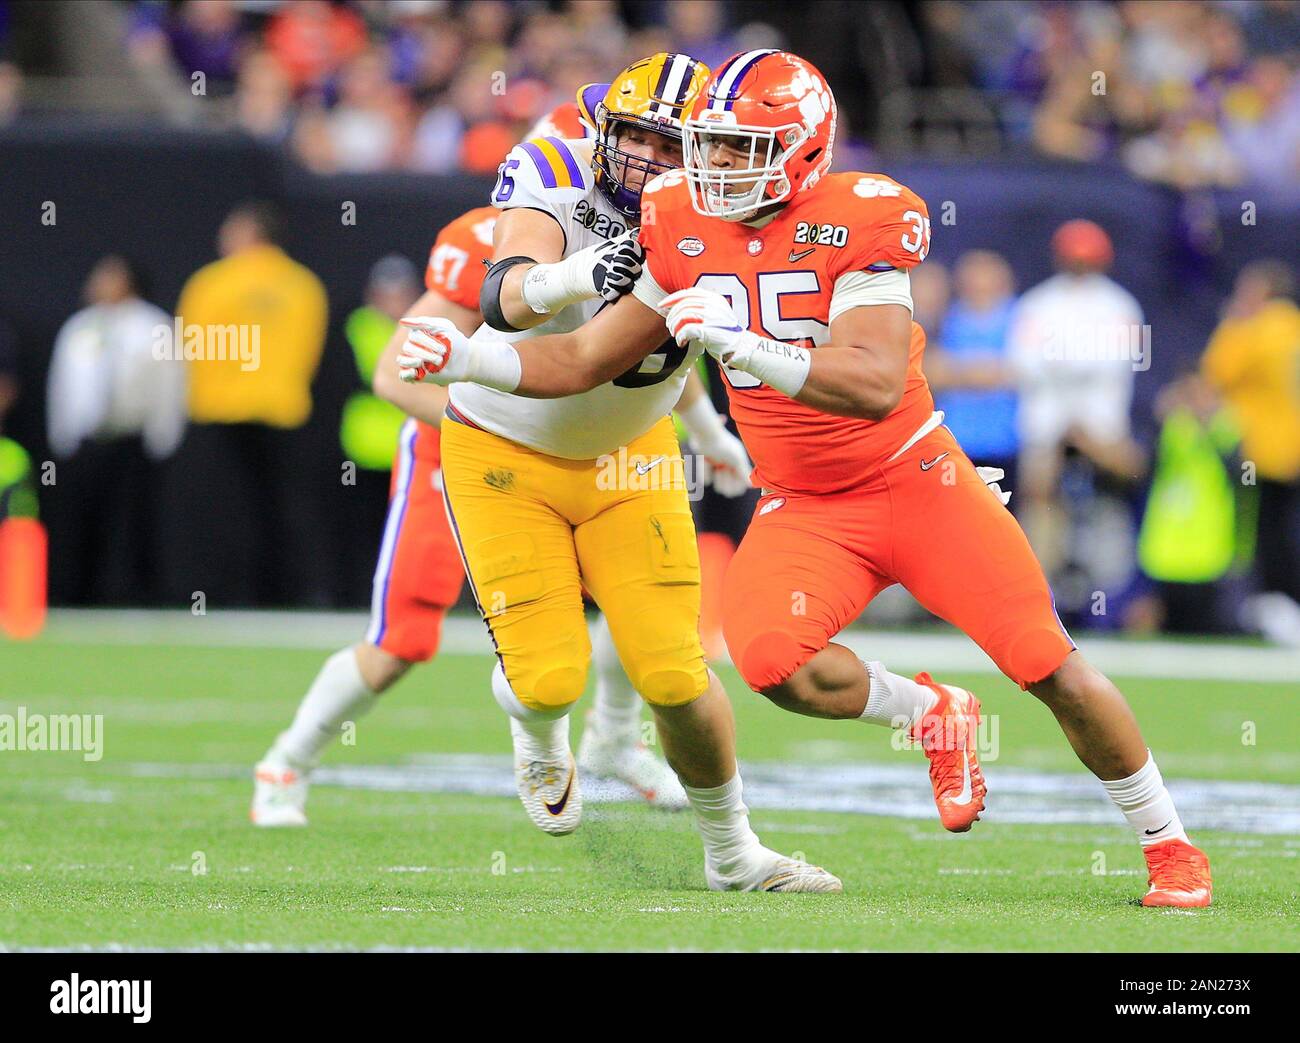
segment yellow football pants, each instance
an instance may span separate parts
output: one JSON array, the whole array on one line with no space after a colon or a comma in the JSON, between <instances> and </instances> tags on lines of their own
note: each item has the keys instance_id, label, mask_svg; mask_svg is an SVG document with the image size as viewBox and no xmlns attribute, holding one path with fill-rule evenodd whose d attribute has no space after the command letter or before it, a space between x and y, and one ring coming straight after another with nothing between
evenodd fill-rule
<instances>
[{"instance_id":1,"label":"yellow football pants","mask_svg":"<svg viewBox=\"0 0 1300 1043\"><path fill-rule=\"evenodd\" d=\"M681 453L671 421L666 417L624 450L598 460L573 461L540 453L486 431L449 419L441 425L442 474L447 508L478 606L487 624L508 681L522 705L548 712L575 702L585 689L591 649L583 611L583 585L606 616L619 657L634 687L650 703L668 706L686 704L702 694L709 683L699 636L700 574L696 536L686 491Z\"/></svg>"}]
</instances>

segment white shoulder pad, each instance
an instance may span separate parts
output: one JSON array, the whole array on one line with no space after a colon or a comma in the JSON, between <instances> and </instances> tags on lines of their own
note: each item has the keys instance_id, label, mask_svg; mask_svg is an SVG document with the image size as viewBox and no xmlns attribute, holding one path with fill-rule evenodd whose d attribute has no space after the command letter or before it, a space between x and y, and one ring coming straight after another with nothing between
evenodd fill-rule
<instances>
[{"instance_id":1,"label":"white shoulder pad","mask_svg":"<svg viewBox=\"0 0 1300 1043\"><path fill-rule=\"evenodd\" d=\"M546 137L530 139L516 146L509 152L501 168L491 198L492 205L500 209L524 207L539 209L560 216L559 208L574 205L587 195L594 181L590 163L591 143Z\"/></svg>"}]
</instances>

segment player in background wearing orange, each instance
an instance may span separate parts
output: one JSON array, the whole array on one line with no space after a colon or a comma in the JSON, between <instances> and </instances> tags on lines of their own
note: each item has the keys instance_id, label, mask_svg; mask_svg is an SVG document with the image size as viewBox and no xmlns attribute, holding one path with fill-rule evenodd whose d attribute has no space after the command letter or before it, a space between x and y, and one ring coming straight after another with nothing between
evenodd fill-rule
<instances>
[{"instance_id":1,"label":"player in background wearing orange","mask_svg":"<svg viewBox=\"0 0 1300 1043\"><path fill-rule=\"evenodd\" d=\"M437 651L444 614L460 597L465 574L442 500L439 429L447 404L447 392L435 386L414 387L398 380L395 357L407 331L401 327L375 370L374 391L409 414L400 434L391 483L390 504L374 578L370 623L364 640L329 657L313 682L288 729L281 734L256 768L251 821L269 827L304 825L308 778L324 749L341 734L342 725L367 713L380 696L416 664L431 660ZM603 616L592 626L596 690L578 758L587 775L620 778L655 806L672 809L685 808L685 796L670 768L640 743L641 700L624 673ZM444 227L431 250L425 274L426 294L413 304L409 314L440 315L470 335L482 324L478 302L499 211L489 206L469 211ZM557 127L567 137L590 136L577 102L557 107L539 123L536 134ZM683 394L680 408L700 409L695 403L709 404L698 381Z\"/></svg>"},{"instance_id":2,"label":"player in background wearing orange","mask_svg":"<svg viewBox=\"0 0 1300 1043\"><path fill-rule=\"evenodd\" d=\"M1019 526L941 422L921 368L925 334L912 320L908 271L926 257L931 229L924 202L910 190L884 175L829 174L837 111L830 90L814 66L789 53L761 49L736 55L714 72L685 124L684 170L667 173L645 188L657 220L642 227L645 267L632 292L576 331L511 345L443 328L424 361L443 384L474 374L515 374L514 394L539 397L573 394L606 380L657 348L665 319L679 345L709 352L726 366L733 415L756 464L755 481L766 493L725 581L725 628L734 661L748 683L783 708L807 715L906 727L926 752L940 818L950 831L967 831L983 809L984 788L975 746L980 704L974 695L923 675L908 680L830 640L885 586L899 581L931 611L966 631L1007 675L1050 707L1080 760L1094 772L1137 834L1150 870L1144 905L1194 907L1210 903L1211 879L1207 857L1191 844L1130 708L1116 687L1084 659L1057 620L1047 582Z\"/></svg>"}]
</instances>

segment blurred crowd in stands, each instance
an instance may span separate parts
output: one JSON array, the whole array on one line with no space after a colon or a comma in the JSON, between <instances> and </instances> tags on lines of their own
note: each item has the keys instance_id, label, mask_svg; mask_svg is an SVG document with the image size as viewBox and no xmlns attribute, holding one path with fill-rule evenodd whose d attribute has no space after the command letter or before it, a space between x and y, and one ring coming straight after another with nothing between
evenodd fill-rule
<instances>
[{"instance_id":1,"label":"blurred crowd in stands","mask_svg":"<svg viewBox=\"0 0 1300 1043\"><path fill-rule=\"evenodd\" d=\"M681 49L713 65L739 49L797 44L827 71L856 70L839 91L846 126L840 164L855 168L872 139L897 142L891 119L926 121L954 108L960 120L991 121L996 149L1023 148L1075 161L1118 161L1138 176L1186 189L1247 183L1286 192L1300 176L1300 4L1295 0L925 0L919 3L850 3L834 0L804 6L736 0L567 0L472 0L282 0L136 0L123 6L123 45L138 72L164 73L210 102L203 117L290 148L304 164L320 172L387 170L492 172L509 146L546 110L641 55ZM5 4L0 1L0 122L21 108L21 73L5 51ZM912 142L932 154L953 147L951 137L922 137ZM808 33L824 20L828 31Z\"/></svg>"}]
</instances>

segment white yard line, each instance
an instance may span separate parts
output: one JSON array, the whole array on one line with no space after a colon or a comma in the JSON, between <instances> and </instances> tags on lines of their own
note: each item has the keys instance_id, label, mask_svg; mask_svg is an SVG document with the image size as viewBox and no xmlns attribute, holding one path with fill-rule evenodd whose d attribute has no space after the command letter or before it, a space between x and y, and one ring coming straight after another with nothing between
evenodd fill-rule
<instances>
[{"instance_id":1,"label":"white yard line","mask_svg":"<svg viewBox=\"0 0 1300 1043\"><path fill-rule=\"evenodd\" d=\"M756 811L809 811L877 815L934 821L936 816L925 765L919 757L905 764L752 762L742 765L746 803ZM984 766L990 792L983 821L1043 825L1063 823L1123 826L1123 820L1094 778L1084 773L1057 773ZM425 754L398 765L321 767L313 776L313 784L374 791L451 793L514 797L515 783L509 755ZM1188 828L1264 834L1300 834L1300 786L1272 783L1185 779L1169 782L1170 791ZM248 765L191 765L139 763L130 768L136 777L155 778L248 777ZM591 804L638 801L635 791L617 782L583 779L583 799Z\"/></svg>"},{"instance_id":2,"label":"white yard line","mask_svg":"<svg viewBox=\"0 0 1300 1043\"><path fill-rule=\"evenodd\" d=\"M368 619L362 612L214 611L198 617L185 610L60 610L51 611L48 627L41 640L52 643L96 643L198 647L264 647L332 650L361 639ZM1300 651L1229 641L1130 640L1076 634L1082 651L1101 669L1116 676L1229 681L1291 682L1300 696ZM992 663L974 643L955 630L905 631L855 627L838 638L859 654L887 662L893 669L924 669L933 672L995 672ZM476 616L457 614L447 619L442 640L443 651L462 654L491 653L485 629Z\"/></svg>"}]
</instances>

